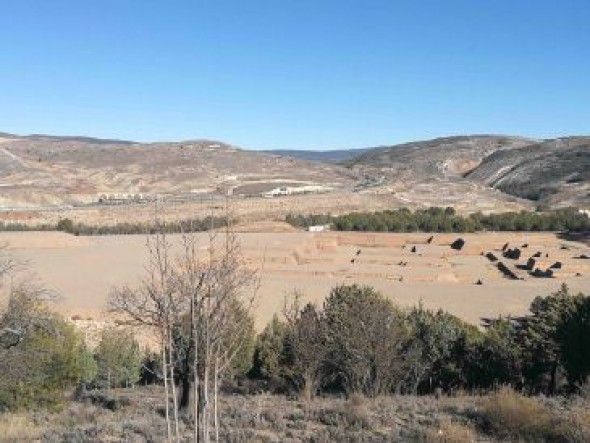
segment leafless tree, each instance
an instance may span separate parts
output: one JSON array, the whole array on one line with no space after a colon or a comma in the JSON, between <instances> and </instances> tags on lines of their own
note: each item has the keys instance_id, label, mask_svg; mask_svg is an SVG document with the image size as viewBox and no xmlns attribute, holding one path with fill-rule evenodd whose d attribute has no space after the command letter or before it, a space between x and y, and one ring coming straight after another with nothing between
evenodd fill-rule
<instances>
[{"instance_id":1,"label":"leafless tree","mask_svg":"<svg viewBox=\"0 0 590 443\"><path fill-rule=\"evenodd\" d=\"M173 398L174 434L175 441L179 439L178 424L174 378L174 368L172 357L172 331L177 323L181 310L182 301L179 297L176 284L177 282L171 258L171 245L165 233L164 225L157 221L158 231L147 238L146 247L148 254L148 261L145 267L145 276L137 288L125 287L114 289L109 300L110 310L124 314L129 325L153 329L158 335L162 360L162 369L164 384L165 408L165 414L167 425L167 437L170 442L172 438L172 428L170 414L170 398Z\"/></svg>"},{"instance_id":2,"label":"leafless tree","mask_svg":"<svg viewBox=\"0 0 590 443\"><path fill-rule=\"evenodd\" d=\"M171 246L162 228L148 240L149 264L146 268L146 278L137 289L121 288L114 290L109 304L113 310L125 314L131 324L152 327L159 333L162 350L164 379L169 441L172 437L169 397L172 397L172 413L175 425L174 436L178 440L178 411L192 412L195 425L194 441L208 442L212 431L217 442L219 433L217 398L220 377L228 370L244 343L244 334L254 302L257 285L256 272L247 267L242 255L237 237L232 231L229 222L227 228L221 235L211 231L208 238L207 253L198 248L196 235L188 233L181 234L179 253L171 254ZM176 393L176 380L180 380L180 394ZM194 398L190 402L191 392Z\"/></svg>"},{"instance_id":3,"label":"leafless tree","mask_svg":"<svg viewBox=\"0 0 590 443\"><path fill-rule=\"evenodd\" d=\"M250 314L254 304L257 286L256 272L246 267L237 237L228 227L221 235L211 232L208 239L208 254L200 258L195 245L195 237L183 235L183 253L178 281L183 300L189 301L190 305L187 312L190 323L189 328L185 327L179 338L182 345L178 347L184 361L181 377L183 390L181 394L180 408L188 408L191 385L194 397L193 410L198 430L194 437L199 441L209 441L212 421L214 435L217 442L219 433L218 402L219 380L229 368L242 347L247 336L245 332L250 324Z\"/></svg>"}]
</instances>

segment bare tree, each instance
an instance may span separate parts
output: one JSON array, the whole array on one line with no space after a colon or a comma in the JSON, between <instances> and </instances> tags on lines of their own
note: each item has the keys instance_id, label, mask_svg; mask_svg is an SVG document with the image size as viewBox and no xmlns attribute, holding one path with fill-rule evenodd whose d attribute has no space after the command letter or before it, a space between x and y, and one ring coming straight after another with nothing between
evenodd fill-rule
<instances>
[{"instance_id":1,"label":"bare tree","mask_svg":"<svg viewBox=\"0 0 590 443\"><path fill-rule=\"evenodd\" d=\"M148 262L145 268L145 277L137 288L124 287L114 289L109 300L109 304L112 311L124 314L129 325L153 329L158 335L162 360L162 369L164 385L165 407L165 416L167 424L167 433L168 441L172 440L172 431L170 415L170 396L173 400L174 432L175 440L179 440L178 422L174 378L174 366L172 362L172 331L178 321L182 301L179 297L176 284L177 280L174 273L171 258L171 245L165 233L165 226L156 222L157 229L155 234L148 237L146 244L148 255Z\"/></svg>"},{"instance_id":2,"label":"bare tree","mask_svg":"<svg viewBox=\"0 0 590 443\"><path fill-rule=\"evenodd\" d=\"M162 228L148 240L149 264L146 268L146 277L138 289L123 288L113 291L110 303L112 309L126 315L132 324L151 327L158 331L162 349L164 379L169 441L171 437L169 399L171 395L175 427L174 434L178 440L178 411L192 413L195 425L194 441L208 442L213 429L216 441L219 437L219 424L217 406L217 396L220 378L229 368L243 346L245 337L244 330L249 324L250 313L253 308L257 285L256 272L246 267L237 237L228 226L221 237L212 230L208 236L208 253L203 254L197 246L196 237L191 233L182 234L180 252L175 255L171 255L171 247ZM177 397L175 380L180 381L180 391Z\"/></svg>"},{"instance_id":3,"label":"bare tree","mask_svg":"<svg viewBox=\"0 0 590 443\"><path fill-rule=\"evenodd\" d=\"M180 408L187 408L189 403L191 384L194 397L194 415L200 434L194 436L200 441L209 441L212 420L216 442L219 434L218 405L217 399L220 378L227 372L235 358L242 348L247 337L246 331L251 325L250 314L254 304L257 285L256 273L245 265L237 236L228 228L221 238L212 231L209 236L208 253L205 258L200 258L196 252L194 238L190 236L183 236L184 253L178 281L183 300L191 301L187 312L190 323L181 330L178 349L183 361L180 365L184 370L181 376L183 391L181 395Z\"/></svg>"},{"instance_id":4,"label":"bare tree","mask_svg":"<svg viewBox=\"0 0 590 443\"><path fill-rule=\"evenodd\" d=\"M52 293L44 288L34 283L28 282L19 282L12 285L9 290L8 299L5 307L0 312L0 347L6 349L17 346L23 341L30 332L36 329L43 329L49 332L52 325L53 316L45 307L46 302L50 300L54 297Z\"/></svg>"}]
</instances>

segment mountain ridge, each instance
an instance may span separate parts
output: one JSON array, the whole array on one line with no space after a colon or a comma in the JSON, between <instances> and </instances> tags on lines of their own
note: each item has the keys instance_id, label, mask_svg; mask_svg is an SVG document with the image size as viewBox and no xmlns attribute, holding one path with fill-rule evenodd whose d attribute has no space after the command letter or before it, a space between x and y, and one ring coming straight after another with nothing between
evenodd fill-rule
<instances>
[{"instance_id":1,"label":"mountain ridge","mask_svg":"<svg viewBox=\"0 0 590 443\"><path fill-rule=\"evenodd\" d=\"M96 204L107 201L127 202L131 199L151 199L161 196L178 201L220 197L224 195L239 197L261 197L269 193L330 192L337 200L356 193L395 207L406 205L417 207L437 205L459 207L467 211L498 209L530 208L533 203L555 207L570 205L588 206L590 137L578 136L545 140L517 136L486 134L449 136L388 146L328 151L272 150L258 151L242 149L221 141L199 139L176 142L137 143L132 141L78 136L62 136L33 134L26 137L0 132L0 208L31 206ZM549 177L553 180L545 185L542 180ZM324 202L316 210L327 210Z\"/></svg>"}]
</instances>

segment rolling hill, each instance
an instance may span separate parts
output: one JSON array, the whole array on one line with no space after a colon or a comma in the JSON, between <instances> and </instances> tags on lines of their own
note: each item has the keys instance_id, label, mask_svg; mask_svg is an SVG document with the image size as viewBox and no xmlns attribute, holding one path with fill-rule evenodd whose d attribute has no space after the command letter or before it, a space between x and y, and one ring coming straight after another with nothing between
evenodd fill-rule
<instances>
[{"instance_id":1,"label":"rolling hill","mask_svg":"<svg viewBox=\"0 0 590 443\"><path fill-rule=\"evenodd\" d=\"M451 206L462 212L502 212L512 210L534 209L539 204L554 207L575 205L589 207L590 159L590 136L551 140L537 140L520 137L485 135L447 137L386 147L333 151L248 151L220 141L194 140L179 142L142 143L79 136L17 135L0 133L0 211L3 219L20 220L14 211L34 211L38 220L42 212L51 221L76 208L95 208L75 216L91 221L99 218L105 222L133 217L150 217L148 205L141 209L136 205L157 201L175 205L175 216L185 217L197 212L201 215L219 209L219 200L229 196L240 213L251 220L278 219L288 213L336 213L406 207ZM282 199L268 198L267 192L277 190L300 195ZM115 207L135 205L133 211L122 212Z\"/></svg>"},{"instance_id":2,"label":"rolling hill","mask_svg":"<svg viewBox=\"0 0 590 443\"><path fill-rule=\"evenodd\" d=\"M529 145L521 148L495 152L484 159L481 164L467 175L468 179L478 181L509 194L532 200L541 202L549 206L577 206L586 207L590 206L590 137L573 137L546 141L541 143Z\"/></svg>"},{"instance_id":3,"label":"rolling hill","mask_svg":"<svg viewBox=\"0 0 590 443\"><path fill-rule=\"evenodd\" d=\"M196 140L173 143L151 143L145 144L116 140L105 140L86 137L35 136L24 137L6 136L0 138L0 205L15 206L74 204L90 204L106 200L118 200L132 198L160 198L195 199L227 195L256 195L283 186L315 186L335 189L352 185L356 180L353 173L343 167L244 150L222 142L205 140Z\"/></svg>"},{"instance_id":4,"label":"rolling hill","mask_svg":"<svg viewBox=\"0 0 590 443\"><path fill-rule=\"evenodd\" d=\"M379 171L388 176L393 182L420 183L436 180L440 183L439 193L444 195L450 183L457 185L466 181L483 185L492 190L498 190L506 194L550 207L575 206L590 207L590 137L571 137L552 140L537 140L519 137L487 135L475 135L440 138L394 146L387 149L370 150L345 163L352 169Z\"/></svg>"}]
</instances>

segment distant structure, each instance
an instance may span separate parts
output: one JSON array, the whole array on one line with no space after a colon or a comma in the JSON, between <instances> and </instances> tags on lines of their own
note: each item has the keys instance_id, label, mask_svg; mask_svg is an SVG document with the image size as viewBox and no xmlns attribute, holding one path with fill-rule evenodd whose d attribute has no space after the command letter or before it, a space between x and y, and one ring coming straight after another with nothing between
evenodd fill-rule
<instances>
[{"instance_id":1,"label":"distant structure","mask_svg":"<svg viewBox=\"0 0 590 443\"><path fill-rule=\"evenodd\" d=\"M312 232L320 232L329 231L330 229L330 225L328 224L324 225L317 225L309 226L307 229L307 231Z\"/></svg>"},{"instance_id":2,"label":"distant structure","mask_svg":"<svg viewBox=\"0 0 590 443\"><path fill-rule=\"evenodd\" d=\"M579 209L579 213L585 215L590 218L590 209Z\"/></svg>"},{"instance_id":3,"label":"distant structure","mask_svg":"<svg viewBox=\"0 0 590 443\"><path fill-rule=\"evenodd\" d=\"M312 194L325 193L329 192L333 190L333 188L324 186L316 185L306 185L302 186L291 187L287 186L282 186L260 194L265 197L273 197L293 195L304 194Z\"/></svg>"}]
</instances>

